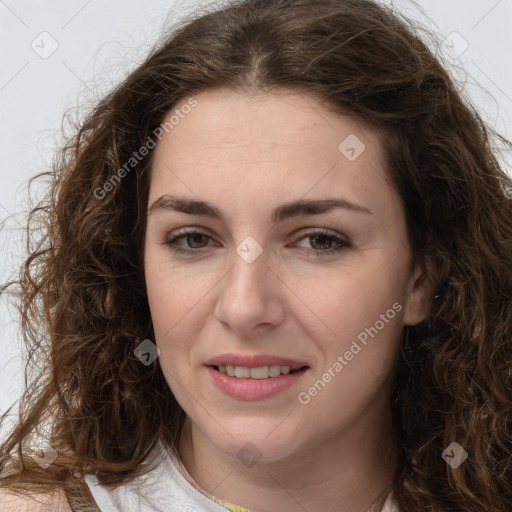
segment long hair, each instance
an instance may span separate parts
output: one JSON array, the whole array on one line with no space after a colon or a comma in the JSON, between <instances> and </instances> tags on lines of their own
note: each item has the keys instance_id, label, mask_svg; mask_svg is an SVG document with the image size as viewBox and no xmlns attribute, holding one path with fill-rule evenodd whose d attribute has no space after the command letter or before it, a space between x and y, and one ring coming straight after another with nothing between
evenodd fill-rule
<instances>
[{"instance_id":1,"label":"long hair","mask_svg":"<svg viewBox=\"0 0 512 512\"><path fill-rule=\"evenodd\" d=\"M386 163L405 208L408 236L414 260L424 262L436 293L427 319L404 333L390 408L401 444L398 465L391 490L401 511L501 512L512 509L512 387L512 184L491 137L509 143L486 125L470 102L462 97L452 78L406 18L371 0L238 0L184 21L154 47L142 64L93 108L75 135L62 148L51 171L49 193L31 212L28 228L29 254L16 282L23 333L32 367L40 370L27 387L20 405L19 420L0 447L0 486L21 490L63 489L79 503L81 475L94 472L102 485L120 485L144 470L141 465L159 437L176 447L184 414L168 387L159 364L143 365L133 351L144 339L154 339L143 274L143 250L152 149L142 158L139 148L153 146L163 127L173 128L168 116L179 102L192 100L200 91L218 88L248 92L296 91L314 97L338 113L352 116L380 131ZM25 452L31 437L46 424L51 425L50 443L58 458L44 470ZM442 460L441 452L455 440L468 452L468 459L456 470Z\"/></svg>"}]
</instances>

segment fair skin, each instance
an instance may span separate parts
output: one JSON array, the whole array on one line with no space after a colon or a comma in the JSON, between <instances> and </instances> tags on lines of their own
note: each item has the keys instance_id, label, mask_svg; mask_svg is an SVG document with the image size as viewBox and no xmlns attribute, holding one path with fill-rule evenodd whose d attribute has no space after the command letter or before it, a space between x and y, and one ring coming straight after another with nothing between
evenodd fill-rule
<instances>
[{"instance_id":1,"label":"fair skin","mask_svg":"<svg viewBox=\"0 0 512 512\"><path fill-rule=\"evenodd\" d=\"M217 89L194 95L198 103L158 144L153 159L145 249L145 277L160 364L170 388L187 414L179 449L185 466L199 486L222 500L248 508L251 512L290 511L365 511L391 481L398 455L388 405L395 361L404 325L413 325L426 318L428 298L422 267L412 267L403 208L385 165L379 135L350 118L332 113L313 97L292 92L252 95ZM289 388L259 401L230 397L213 385L207 360L225 353L248 355L268 354L305 362L308 368ZM370 212L339 208L317 215L298 215L273 222L270 211L293 200L341 199L362 207ZM157 201L167 195L206 201L223 211L224 219L176 211ZM401 307L369 341L339 372L333 372L333 363L346 353L362 331L372 326L396 303ZM365 150L351 162L337 147L352 133L365 144ZM254 238L264 251L250 264L236 250L247 237ZM330 369L331 380L309 403L297 399ZM172 245L195 253L175 254L167 243L184 226L201 233L182 237ZM258 461L249 467L236 455L248 442ZM340 245L339 239L351 242L349 246L325 256L315 254ZM328 230L329 234L315 238L314 229Z\"/></svg>"},{"instance_id":2,"label":"fair skin","mask_svg":"<svg viewBox=\"0 0 512 512\"><path fill-rule=\"evenodd\" d=\"M198 104L163 138L156 148L152 168L149 209L165 194L210 202L224 213L224 220L157 207L148 214L144 270L160 365L171 389L187 415L178 451L189 473L202 488L223 500L260 512L283 510L291 512L364 512L392 480L398 449L391 424L389 398L395 360L404 325L414 325L426 317L428 298L422 267L412 267L403 208L385 165L378 134L348 118L330 112L313 97L287 92L251 96L227 91L207 91L194 96ZM290 387L265 399L245 400L228 396L213 385L207 360L224 353L248 355L266 354L302 361L308 367ZM342 199L372 212L337 208L318 215L298 215L273 222L270 212L280 205L298 200ZM352 133L365 144L365 150L352 162L337 147ZM174 245L197 252L192 255L175 254L166 243L182 227L194 228L202 235L183 237ZM264 250L249 264L235 249L249 236ZM396 304L400 305L365 346L357 336L374 326ZM33 509L33 504L0 494L5 510ZM250 442L257 464L246 464L236 453ZM316 395L305 393L327 373L332 377ZM355 340L362 349L349 359L346 355ZM332 371L339 356L344 362L341 371ZM63 497L54 503L69 511ZM312 230L329 230L329 234L315 236ZM351 243L335 253L342 240ZM331 255L315 256L331 248Z\"/></svg>"},{"instance_id":3,"label":"fair skin","mask_svg":"<svg viewBox=\"0 0 512 512\"><path fill-rule=\"evenodd\" d=\"M0 490L0 511L5 512L46 512L50 510L53 512L73 512L68 504L66 497L62 491L57 491L52 494L37 494L29 496L24 495L22 496L17 495L10 491L6 490Z\"/></svg>"}]
</instances>

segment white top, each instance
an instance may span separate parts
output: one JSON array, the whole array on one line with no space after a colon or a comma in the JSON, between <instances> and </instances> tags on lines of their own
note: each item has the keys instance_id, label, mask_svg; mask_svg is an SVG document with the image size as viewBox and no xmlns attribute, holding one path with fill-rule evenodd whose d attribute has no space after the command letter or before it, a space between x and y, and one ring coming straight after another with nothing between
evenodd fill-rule
<instances>
[{"instance_id":1,"label":"white top","mask_svg":"<svg viewBox=\"0 0 512 512\"><path fill-rule=\"evenodd\" d=\"M144 464L157 464L152 471L114 489L100 485L95 475L86 475L85 480L97 505L102 512L225 512L229 510L209 497L206 493L201 492L198 487L193 485L190 477L181 463L166 450L162 443L160 439ZM388 499L382 512L399 512ZM188 479L180 471L178 467L186 474Z\"/></svg>"},{"instance_id":2,"label":"white top","mask_svg":"<svg viewBox=\"0 0 512 512\"><path fill-rule=\"evenodd\" d=\"M95 475L86 475L85 480L98 506L103 512L226 512L227 509L196 489L178 470L177 461L173 459L159 439L153 450L144 464L158 464L152 471L114 489L99 485Z\"/></svg>"}]
</instances>

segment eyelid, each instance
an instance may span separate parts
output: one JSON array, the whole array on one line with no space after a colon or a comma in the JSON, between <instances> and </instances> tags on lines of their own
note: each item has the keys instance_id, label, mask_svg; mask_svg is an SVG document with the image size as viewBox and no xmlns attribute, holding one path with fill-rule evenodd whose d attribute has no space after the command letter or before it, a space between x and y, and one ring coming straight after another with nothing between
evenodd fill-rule
<instances>
[{"instance_id":1,"label":"eyelid","mask_svg":"<svg viewBox=\"0 0 512 512\"><path fill-rule=\"evenodd\" d=\"M294 237L298 236L301 233L309 233L316 232L324 234L328 233L334 237L342 238L349 242L349 237L338 231L328 228L319 227L315 226L307 226L294 231L292 235ZM201 226L188 226L184 227L178 228L167 235L168 238L172 238L178 235L192 234L197 233L202 233L213 238L212 231L208 228Z\"/></svg>"},{"instance_id":2,"label":"eyelid","mask_svg":"<svg viewBox=\"0 0 512 512\"><path fill-rule=\"evenodd\" d=\"M294 236L298 236L299 234L304 233L309 234L317 232L320 234L328 234L331 236L338 238L342 238L348 242L349 240L347 236L337 231L327 228L323 228L314 226L302 228L294 232Z\"/></svg>"},{"instance_id":3,"label":"eyelid","mask_svg":"<svg viewBox=\"0 0 512 512\"><path fill-rule=\"evenodd\" d=\"M347 248L352 247L352 244L349 238L343 234L328 228L312 227L304 227L294 233L294 238L298 241L317 235L324 235L338 243L338 247L322 250L318 250L303 248L304 251L315 256L323 256L327 257ZM213 240L213 236L209 234L209 230L207 228L192 226L179 228L168 235L166 239L162 244L168 246L170 250L177 254L199 255L205 251L209 245L195 249L187 249L175 245L177 240L192 234L197 234L205 236ZM299 233L303 233L302 237Z\"/></svg>"}]
</instances>

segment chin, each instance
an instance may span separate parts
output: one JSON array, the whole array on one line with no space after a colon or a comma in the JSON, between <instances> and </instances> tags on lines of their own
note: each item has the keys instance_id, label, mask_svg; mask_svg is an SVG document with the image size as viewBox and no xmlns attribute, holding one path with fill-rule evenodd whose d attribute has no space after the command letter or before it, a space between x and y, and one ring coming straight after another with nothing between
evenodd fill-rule
<instances>
[{"instance_id":1,"label":"chin","mask_svg":"<svg viewBox=\"0 0 512 512\"><path fill-rule=\"evenodd\" d=\"M237 431L231 430L229 425L226 425L226 429L231 435L222 430L220 437L216 436L218 432L214 433L210 440L216 447L220 451L229 457L236 458L249 467L258 462L272 462L281 460L300 451L300 447L297 443L292 441L298 436L281 430L278 434L275 430L277 423L274 421L253 429L244 422L239 423Z\"/></svg>"}]
</instances>

